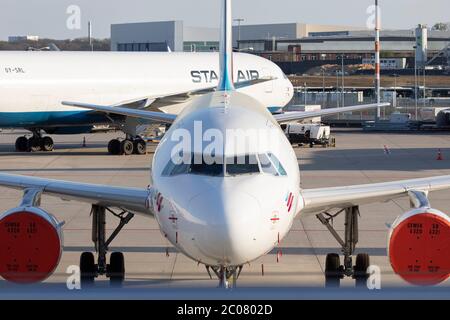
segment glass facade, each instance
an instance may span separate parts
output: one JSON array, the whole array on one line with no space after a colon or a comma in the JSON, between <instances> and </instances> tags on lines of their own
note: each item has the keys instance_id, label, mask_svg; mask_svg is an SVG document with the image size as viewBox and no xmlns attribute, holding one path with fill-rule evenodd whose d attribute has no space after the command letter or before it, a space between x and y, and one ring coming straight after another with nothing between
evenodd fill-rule
<instances>
[{"instance_id":1,"label":"glass facade","mask_svg":"<svg viewBox=\"0 0 450 320\"><path fill-rule=\"evenodd\" d=\"M119 43L117 46L117 51L145 51L164 52L168 51L168 46L166 42L160 43ZM193 42L183 42L183 52L204 52L219 51L219 42L203 41L197 41ZM169 48L172 50L174 48Z\"/></svg>"},{"instance_id":2,"label":"glass facade","mask_svg":"<svg viewBox=\"0 0 450 320\"><path fill-rule=\"evenodd\" d=\"M119 43L117 46L117 51L126 51L128 52L133 51L138 52L143 51L164 52L168 51L168 46L166 42L162 42L160 43Z\"/></svg>"},{"instance_id":3,"label":"glass facade","mask_svg":"<svg viewBox=\"0 0 450 320\"><path fill-rule=\"evenodd\" d=\"M183 51L186 52L205 52L218 51L219 49L219 42L204 41L196 41L194 42L188 41L183 43Z\"/></svg>"}]
</instances>

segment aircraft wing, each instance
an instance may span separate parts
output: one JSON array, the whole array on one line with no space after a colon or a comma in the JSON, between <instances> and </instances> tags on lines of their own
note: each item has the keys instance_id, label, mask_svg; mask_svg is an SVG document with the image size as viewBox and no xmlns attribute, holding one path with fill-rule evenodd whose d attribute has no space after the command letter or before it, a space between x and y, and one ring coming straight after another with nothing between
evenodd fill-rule
<instances>
[{"instance_id":1,"label":"aircraft wing","mask_svg":"<svg viewBox=\"0 0 450 320\"><path fill-rule=\"evenodd\" d=\"M293 112L288 112L281 114L274 115L274 117L279 123L283 123L313 118L315 117L324 116L342 113L346 112L367 110L376 108L381 107L385 107L390 106L390 103L383 103L379 104L372 104L352 106L345 107L339 108L334 108L324 109L317 111Z\"/></svg>"},{"instance_id":2,"label":"aircraft wing","mask_svg":"<svg viewBox=\"0 0 450 320\"><path fill-rule=\"evenodd\" d=\"M146 204L148 198L151 193L152 189L144 189L124 187L114 187L106 185L100 185L49 179L0 173L0 186L22 190L29 189L38 190L45 194L57 197L64 200L74 200L95 205L125 209L133 213L144 215L152 215Z\"/></svg>"},{"instance_id":3,"label":"aircraft wing","mask_svg":"<svg viewBox=\"0 0 450 320\"><path fill-rule=\"evenodd\" d=\"M161 123L172 123L176 120L177 115L160 112L150 111L143 109L138 109L130 108L119 106L105 106L92 104L73 102L67 102L63 101L62 104L67 106L71 106L83 108L92 110L100 112L116 114L137 118L148 120Z\"/></svg>"},{"instance_id":4,"label":"aircraft wing","mask_svg":"<svg viewBox=\"0 0 450 320\"><path fill-rule=\"evenodd\" d=\"M448 176L440 176L428 178L424 178L389 182L328 188L308 189L300 191L304 202L304 207L300 213L306 215L332 209L338 209L351 207L369 203L380 202L386 202L393 199L408 195L408 191L418 191L427 192L446 189L450 189L450 175Z\"/></svg>"}]
</instances>

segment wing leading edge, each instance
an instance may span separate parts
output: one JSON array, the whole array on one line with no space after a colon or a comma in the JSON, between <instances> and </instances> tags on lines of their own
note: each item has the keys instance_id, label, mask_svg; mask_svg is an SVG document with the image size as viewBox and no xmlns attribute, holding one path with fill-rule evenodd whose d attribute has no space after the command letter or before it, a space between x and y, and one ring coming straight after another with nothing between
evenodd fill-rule
<instances>
[{"instance_id":1,"label":"wing leading edge","mask_svg":"<svg viewBox=\"0 0 450 320\"><path fill-rule=\"evenodd\" d=\"M95 205L99 205L107 207L113 207L125 209L133 213L144 215L152 215L147 205L147 201L152 189L144 189L124 187L115 187L109 186L49 179L25 176L0 173L0 186L21 190L30 189L35 189L40 191L45 194L57 197L63 200L74 200Z\"/></svg>"},{"instance_id":2,"label":"wing leading edge","mask_svg":"<svg viewBox=\"0 0 450 320\"><path fill-rule=\"evenodd\" d=\"M335 108L323 109L319 111L294 112L288 112L281 114L274 115L274 117L279 123L283 123L307 119L323 116L332 115L347 112L368 110L377 108L382 107L386 107L390 106L390 103L382 103L380 104L371 104L352 106L345 107L339 108Z\"/></svg>"},{"instance_id":3,"label":"wing leading edge","mask_svg":"<svg viewBox=\"0 0 450 320\"><path fill-rule=\"evenodd\" d=\"M327 188L309 189L302 190L301 193L304 203L304 207L301 212L302 215L306 215L336 208L343 208L377 202L385 202L400 197L408 195L408 191L414 190L426 192L448 189L450 189L450 175L448 176L439 176L435 177L396 181L391 182L357 185Z\"/></svg>"}]
</instances>

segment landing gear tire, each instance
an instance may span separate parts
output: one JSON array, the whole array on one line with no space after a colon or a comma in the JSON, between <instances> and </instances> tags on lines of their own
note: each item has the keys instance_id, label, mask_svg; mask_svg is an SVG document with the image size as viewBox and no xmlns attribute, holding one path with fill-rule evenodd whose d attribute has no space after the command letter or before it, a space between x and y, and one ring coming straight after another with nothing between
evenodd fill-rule
<instances>
[{"instance_id":1,"label":"landing gear tire","mask_svg":"<svg viewBox=\"0 0 450 320\"><path fill-rule=\"evenodd\" d=\"M360 253L362 254L357 254L356 259L356 263L354 267L354 271L355 287L360 288L366 288L367 286L367 280L369 276L368 272L367 274L367 269L369 268L370 264L370 258L368 254L366 253Z\"/></svg>"},{"instance_id":2,"label":"landing gear tire","mask_svg":"<svg viewBox=\"0 0 450 320\"><path fill-rule=\"evenodd\" d=\"M327 287L340 282L343 277L352 277L356 282L356 287L363 287L367 282L368 277L367 270L370 264L370 260L368 254L358 254L356 258L356 264L353 266L352 259L352 255L354 254L359 237L358 218L360 214L358 206L355 206L342 209L334 213L324 212L316 215L320 222L326 227L341 246L341 249L344 256L343 265L339 267L339 256L336 254L328 254L326 260L326 269L325 274ZM333 226L331 222L341 213L345 213L344 228L344 240L342 238ZM334 276L338 273L338 277ZM336 273L337 269L340 271Z\"/></svg>"},{"instance_id":3,"label":"landing gear tire","mask_svg":"<svg viewBox=\"0 0 450 320\"><path fill-rule=\"evenodd\" d=\"M28 150L31 152L36 152L41 151L41 139L37 137L32 137L28 139Z\"/></svg>"},{"instance_id":4,"label":"landing gear tire","mask_svg":"<svg viewBox=\"0 0 450 320\"><path fill-rule=\"evenodd\" d=\"M325 287L328 288L339 288L340 286L341 272L342 274L340 263L340 258L338 254L333 253L326 255L325 270Z\"/></svg>"},{"instance_id":5,"label":"landing gear tire","mask_svg":"<svg viewBox=\"0 0 450 320\"><path fill-rule=\"evenodd\" d=\"M119 155L121 152L121 143L118 139L114 139L110 141L108 145L108 152L113 155Z\"/></svg>"},{"instance_id":6,"label":"landing gear tire","mask_svg":"<svg viewBox=\"0 0 450 320\"><path fill-rule=\"evenodd\" d=\"M91 210L92 218L92 228L93 240L97 255L97 263L94 265L94 258L92 254L86 254L85 262L86 270L85 274L88 280L93 281L92 275L89 271L93 264L94 266L94 276L107 276L110 280L110 284L116 286L121 286L125 277L125 268L124 257L121 252L115 252L110 255L109 260L109 264L106 263L107 259L107 253L109 249L109 244L113 241L123 228L134 216L132 213L125 211L117 213L108 208L96 205L93 205ZM106 210L114 216L120 219L119 225L113 230L108 238L106 234Z\"/></svg>"},{"instance_id":7,"label":"landing gear tire","mask_svg":"<svg viewBox=\"0 0 450 320\"><path fill-rule=\"evenodd\" d=\"M130 140L126 139L121 142L121 146L122 154L126 155L130 155L133 154L134 148L133 142Z\"/></svg>"},{"instance_id":8,"label":"landing gear tire","mask_svg":"<svg viewBox=\"0 0 450 320\"><path fill-rule=\"evenodd\" d=\"M80 261L80 278L82 287L85 286L93 286L94 282L94 280L97 274L94 256L95 255L91 252L84 252L81 254Z\"/></svg>"},{"instance_id":9,"label":"landing gear tire","mask_svg":"<svg viewBox=\"0 0 450 320\"><path fill-rule=\"evenodd\" d=\"M146 154L146 143L145 141L141 139L138 139L134 141L134 152L135 154L142 155Z\"/></svg>"},{"instance_id":10,"label":"landing gear tire","mask_svg":"<svg viewBox=\"0 0 450 320\"><path fill-rule=\"evenodd\" d=\"M111 286L120 287L122 286L125 276L125 267L124 256L122 252L113 252L110 257L110 263L108 266L108 273L110 280L110 282Z\"/></svg>"},{"instance_id":11,"label":"landing gear tire","mask_svg":"<svg viewBox=\"0 0 450 320\"><path fill-rule=\"evenodd\" d=\"M54 142L52 138L50 137L43 137L41 140L41 149L44 151L49 152L53 150L54 146Z\"/></svg>"},{"instance_id":12,"label":"landing gear tire","mask_svg":"<svg viewBox=\"0 0 450 320\"><path fill-rule=\"evenodd\" d=\"M28 139L24 136L17 138L16 142L15 143L15 148L17 152L26 152L28 149Z\"/></svg>"}]
</instances>

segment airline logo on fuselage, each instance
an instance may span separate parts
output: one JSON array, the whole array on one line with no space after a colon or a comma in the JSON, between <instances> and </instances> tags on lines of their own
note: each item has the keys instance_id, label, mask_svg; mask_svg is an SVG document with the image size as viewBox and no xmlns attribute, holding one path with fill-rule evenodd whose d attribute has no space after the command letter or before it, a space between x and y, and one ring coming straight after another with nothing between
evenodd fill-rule
<instances>
[{"instance_id":1,"label":"airline logo on fuselage","mask_svg":"<svg viewBox=\"0 0 450 320\"><path fill-rule=\"evenodd\" d=\"M218 74L213 70L192 70L191 73L192 83L211 83L219 80ZM259 72L256 70L238 70L236 82L255 80L259 79Z\"/></svg>"}]
</instances>

